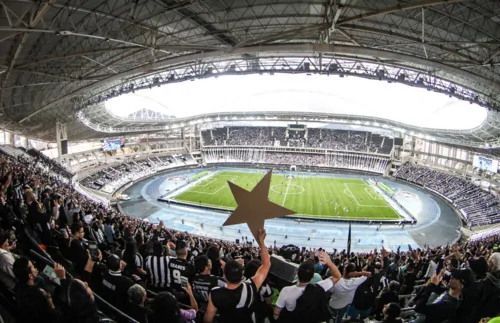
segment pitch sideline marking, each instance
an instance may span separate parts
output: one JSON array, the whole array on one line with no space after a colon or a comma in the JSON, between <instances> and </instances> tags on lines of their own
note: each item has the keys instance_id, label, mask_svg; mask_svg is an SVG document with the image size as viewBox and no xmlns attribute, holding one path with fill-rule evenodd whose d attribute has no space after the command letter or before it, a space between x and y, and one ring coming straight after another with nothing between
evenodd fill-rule
<instances>
[{"instance_id":1,"label":"pitch sideline marking","mask_svg":"<svg viewBox=\"0 0 500 323\"><path fill-rule=\"evenodd\" d=\"M376 194L374 194L375 192L369 187L365 187L364 189L365 191L370 197L371 198L376 201L378 201L379 200Z\"/></svg>"},{"instance_id":2,"label":"pitch sideline marking","mask_svg":"<svg viewBox=\"0 0 500 323\"><path fill-rule=\"evenodd\" d=\"M291 178L289 178L289 180L287 184L287 188L284 198L284 202L283 200L282 206L284 206L288 193L290 185Z\"/></svg>"}]
</instances>

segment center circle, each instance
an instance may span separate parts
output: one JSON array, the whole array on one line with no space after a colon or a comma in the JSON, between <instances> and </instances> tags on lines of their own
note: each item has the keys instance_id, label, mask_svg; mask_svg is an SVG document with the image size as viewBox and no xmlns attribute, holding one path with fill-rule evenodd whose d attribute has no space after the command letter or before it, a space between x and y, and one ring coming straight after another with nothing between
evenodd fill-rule
<instances>
[{"instance_id":1,"label":"center circle","mask_svg":"<svg viewBox=\"0 0 500 323\"><path fill-rule=\"evenodd\" d=\"M279 194L286 194L286 193L290 195L299 194L301 194L306 190L301 186L293 184L278 184L276 185L271 186L271 191L272 191ZM280 188L283 187L283 189L277 189Z\"/></svg>"}]
</instances>

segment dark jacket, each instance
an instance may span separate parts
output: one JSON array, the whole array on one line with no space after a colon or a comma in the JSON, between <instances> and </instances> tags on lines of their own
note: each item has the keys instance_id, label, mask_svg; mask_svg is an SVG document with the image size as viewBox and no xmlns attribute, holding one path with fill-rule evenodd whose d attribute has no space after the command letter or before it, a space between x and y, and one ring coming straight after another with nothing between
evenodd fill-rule
<instances>
[{"instance_id":1,"label":"dark jacket","mask_svg":"<svg viewBox=\"0 0 500 323\"><path fill-rule=\"evenodd\" d=\"M88 253L86 247L83 242L79 239L75 239L71 241L70 246L71 259L70 260L72 261L76 271L81 274L88 260Z\"/></svg>"},{"instance_id":2,"label":"dark jacket","mask_svg":"<svg viewBox=\"0 0 500 323\"><path fill-rule=\"evenodd\" d=\"M485 279L482 280L481 296L478 309L476 311L478 317L495 317L500 315L500 271L495 271L497 272L488 273Z\"/></svg>"},{"instance_id":3,"label":"dark jacket","mask_svg":"<svg viewBox=\"0 0 500 323\"><path fill-rule=\"evenodd\" d=\"M415 310L418 313L425 315L425 323L440 323L446 320L454 320L459 303L458 299L452 296L444 289L433 284L429 284L424 291L416 303ZM434 292L436 298L429 303L429 299Z\"/></svg>"},{"instance_id":4,"label":"dark jacket","mask_svg":"<svg viewBox=\"0 0 500 323\"><path fill-rule=\"evenodd\" d=\"M479 322L481 314L478 313L479 307L481 304L480 300L481 296L482 287L483 285L481 281L476 281L471 284L463 289L462 294L462 299L458 308L454 323L475 323Z\"/></svg>"},{"instance_id":5,"label":"dark jacket","mask_svg":"<svg viewBox=\"0 0 500 323\"><path fill-rule=\"evenodd\" d=\"M20 285L16 285L16 297L19 313L16 322L22 323L25 322L33 323L35 317L38 322L59 322L61 318L61 314L56 310L50 308L47 297L42 292L40 288L36 286Z\"/></svg>"}]
</instances>

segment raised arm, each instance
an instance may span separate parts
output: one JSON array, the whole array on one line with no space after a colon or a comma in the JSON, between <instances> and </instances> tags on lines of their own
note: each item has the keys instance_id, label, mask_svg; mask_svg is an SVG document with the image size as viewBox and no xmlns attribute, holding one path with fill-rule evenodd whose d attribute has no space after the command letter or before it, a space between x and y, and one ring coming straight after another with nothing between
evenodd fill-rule
<instances>
[{"instance_id":1,"label":"raised arm","mask_svg":"<svg viewBox=\"0 0 500 323\"><path fill-rule=\"evenodd\" d=\"M339 270L335 264L333 262L330 257L326 252L322 251L321 253L320 251L319 257L320 261L328 267L331 274L330 279L332 279L335 285L341 278L342 276Z\"/></svg>"},{"instance_id":2,"label":"raised arm","mask_svg":"<svg viewBox=\"0 0 500 323\"><path fill-rule=\"evenodd\" d=\"M265 229L259 229L259 239L258 243L260 248L261 260L261 265L252 279L258 290L261 286L266 278L271 265L270 256L266 247L265 242L266 233Z\"/></svg>"}]
</instances>

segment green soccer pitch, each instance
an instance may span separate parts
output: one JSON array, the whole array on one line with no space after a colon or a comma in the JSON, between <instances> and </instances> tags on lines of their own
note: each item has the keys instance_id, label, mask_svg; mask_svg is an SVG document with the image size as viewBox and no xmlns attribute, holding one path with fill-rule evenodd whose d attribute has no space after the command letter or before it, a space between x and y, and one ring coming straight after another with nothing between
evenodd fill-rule
<instances>
[{"instance_id":1,"label":"green soccer pitch","mask_svg":"<svg viewBox=\"0 0 500 323\"><path fill-rule=\"evenodd\" d=\"M311 177L300 175L295 175L293 180L290 176L280 175L273 175L272 177L269 195L270 200L294 211L301 217L362 220L397 220L402 218L396 212L369 184L362 180L354 179L323 177ZM198 205L232 209L236 208L236 203L226 181L230 181L250 191L264 175L260 173L237 172L223 171L203 180L184 192L171 199L176 201Z\"/></svg>"}]
</instances>

